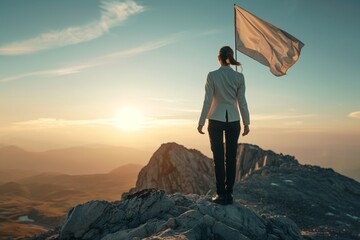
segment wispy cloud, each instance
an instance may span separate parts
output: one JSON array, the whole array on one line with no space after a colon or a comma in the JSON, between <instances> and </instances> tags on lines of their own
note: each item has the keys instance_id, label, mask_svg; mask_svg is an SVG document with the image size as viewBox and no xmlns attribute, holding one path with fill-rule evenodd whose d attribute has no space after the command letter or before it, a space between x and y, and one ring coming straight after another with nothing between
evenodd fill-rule
<instances>
[{"instance_id":1,"label":"wispy cloud","mask_svg":"<svg viewBox=\"0 0 360 240\"><path fill-rule=\"evenodd\" d=\"M285 122L286 127L287 126L296 127L302 126L305 124L301 121L293 121L289 122Z\"/></svg>"},{"instance_id":2,"label":"wispy cloud","mask_svg":"<svg viewBox=\"0 0 360 240\"><path fill-rule=\"evenodd\" d=\"M297 119L307 118L316 116L313 114L300 114L296 115L286 114L275 114L271 115L257 114L253 114L255 115L251 115L251 119L257 121L262 121L279 120Z\"/></svg>"},{"instance_id":3,"label":"wispy cloud","mask_svg":"<svg viewBox=\"0 0 360 240\"><path fill-rule=\"evenodd\" d=\"M148 122L148 124L146 124L144 128L162 128L168 126L180 126L189 125L193 125L195 126L197 122L191 119L176 118L162 119L154 118L153 120Z\"/></svg>"},{"instance_id":4,"label":"wispy cloud","mask_svg":"<svg viewBox=\"0 0 360 240\"><path fill-rule=\"evenodd\" d=\"M222 32L224 32L220 29L213 29L211 30L205 31L200 33L199 35L202 36L206 36L211 35L218 34Z\"/></svg>"},{"instance_id":5,"label":"wispy cloud","mask_svg":"<svg viewBox=\"0 0 360 240\"><path fill-rule=\"evenodd\" d=\"M169 110L177 112L186 113L197 113L197 114L201 113L201 109L184 108L183 108L169 108Z\"/></svg>"},{"instance_id":6,"label":"wispy cloud","mask_svg":"<svg viewBox=\"0 0 360 240\"><path fill-rule=\"evenodd\" d=\"M0 46L0 55L19 55L28 54L48 49L56 48L88 41L98 38L108 31L112 28L118 25L132 15L144 11L144 7L130 0L124 2L112 1L103 1L101 5L102 12L99 20L83 25L70 27L65 29L57 30L41 34L33 38L21 41L15 42Z\"/></svg>"},{"instance_id":7,"label":"wispy cloud","mask_svg":"<svg viewBox=\"0 0 360 240\"><path fill-rule=\"evenodd\" d=\"M66 75L73 74L81 72L86 69L91 68L108 63L109 62L114 59L129 57L160 48L175 42L179 40L182 36L182 34L175 34L175 35L150 43L129 49L98 57L81 64L70 66L53 69L38 71L30 72L8 77L0 78L0 82L7 82L26 78L31 77L54 77Z\"/></svg>"},{"instance_id":8,"label":"wispy cloud","mask_svg":"<svg viewBox=\"0 0 360 240\"><path fill-rule=\"evenodd\" d=\"M85 69L96 66L99 64L91 63L93 64L89 63L88 64L84 64L80 65L66 67L48 70L38 71L21 74L13 76L11 76L0 79L0 82L7 82L21 79L31 77L54 77L72 74L78 73Z\"/></svg>"},{"instance_id":9,"label":"wispy cloud","mask_svg":"<svg viewBox=\"0 0 360 240\"><path fill-rule=\"evenodd\" d=\"M175 103L184 102L188 101L186 99L182 99L168 98L157 98L153 97L155 98L150 98L149 100L157 102L170 103L170 104Z\"/></svg>"},{"instance_id":10,"label":"wispy cloud","mask_svg":"<svg viewBox=\"0 0 360 240\"><path fill-rule=\"evenodd\" d=\"M100 57L99 59L109 59L121 57L127 57L137 55L146 52L158 49L173 43L177 41L185 36L185 33L178 33L169 37L162 39L158 41L147 43L149 44L144 44L140 46L126 50L117 52Z\"/></svg>"},{"instance_id":11,"label":"wispy cloud","mask_svg":"<svg viewBox=\"0 0 360 240\"><path fill-rule=\"evenodd\" d=\"M67 126L86 125L105 125L110 124L112 119L102 118L98 119L82 120L68 120L64 119L48 118L39 118L39 119L17 122L13 123L14 125L23 126L30 126L47 128L48 127L60 127Z\"/></svg>"},{"instance_id":12,"label":"wispy cloud","mask_svg":"<svg viewBox=\"0 0 360 240\"><path fill-rule=\"evenodd\" d=\"M53 128L79 126L108 126L117 127L125 123L120 115L117 116L105 118L85 119L74 119L70 120L68 119L46 118L41 118L25 121L16 122L12 123L12 126L18 128L34 129ZM142 116L138 123L140 129L160 128L165 127L174 126L197 125L197 119L192 116L188 116L184 115L183 112L195 113L199 111L193 109L178 109L182 114L155 114L146 116ZM255 115L251 118L256 121L263 120L285 120L285 125L289 127L299 127L303 125L303 123L300 119L315 116L310 114L305 115L280 115Z\"/></svg>"},{"instance_id":13,"label":"wispy cloud","mask_svg":"<svg viewBox=\"0 0 360 240\"><path fill-rule=\"evenodd\" d=\"M107 118L85 119L70 120L66 119L46 118L40 118L32 120L18 122L12 123L12 127L31 129L57 128L61 127L82 126L108 126L117 127L121 124L122 120L118 117ZM145 117L138 123L140 129L150 128L154 128L178 125L182 125L195 124L195 121L191 119L180 118L173 116L167 115L169 116L155 116Z\"/></svg>"},{"instance_id":14,"label":"wispy cloud","mask_svg":"<svg viewBox=\"0 0 360 240\"><path fill-rule=\"evenodd\" d=\"M355 111L350 113L349 112L348 117L360 119L360 111Z\"/></svg>"}]
</instances>

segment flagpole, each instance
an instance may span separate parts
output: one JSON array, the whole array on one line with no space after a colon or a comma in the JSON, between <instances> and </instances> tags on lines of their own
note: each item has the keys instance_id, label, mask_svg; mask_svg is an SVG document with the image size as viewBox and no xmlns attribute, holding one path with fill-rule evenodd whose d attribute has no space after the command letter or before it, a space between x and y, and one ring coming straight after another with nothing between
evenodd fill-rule
<instances>
[{"instance_id":1,"label":"flagpole","mask_svg":"<svg viewBox=\"0 0 360 240\"><path fill-rule=\"evenodd\" d=\"M235 45L234 52L235 50L235 59L237 62L237 52L236 48L237 44L236 38L237 40L236 35L236 10L235 8L236 4L234 4L234 25ZM236 71L238 71L237 66L236 64L235 69L236 67Z\"/></svg>"}]
</instances>

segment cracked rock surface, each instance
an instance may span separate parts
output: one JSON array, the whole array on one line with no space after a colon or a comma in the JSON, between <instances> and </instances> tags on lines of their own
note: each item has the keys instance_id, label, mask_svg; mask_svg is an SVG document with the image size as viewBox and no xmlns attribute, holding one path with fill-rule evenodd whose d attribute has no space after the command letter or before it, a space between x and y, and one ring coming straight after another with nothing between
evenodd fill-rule
<instances>
[{"instance_id":1,"label":"cracked rock surface","mask_svg":"<svg viewBox=\"0 0 360 240\"><path fill-rule=\"evenodd\" d=\"M293 156L276 153L270 150L264 150L255 145L247 144L239 144L237 152L236 175L236 180L234 188L234 196L236 201L254 210L259 214L267 217L282 216L292 219L301 230L303 237L310 239L345 240L360 239L360 183L352 179L342 175L329 168L324 168L314 165L302 164ZM136 187L129 192L137 191L150 187L161 189L168 193L178 192L203 194L209 191L215 192L215 183L212 160L208 159L199 152L184 147L175 143L168 143L162 145L139 174ZM191 185L183 184L190 179L195 183ZM163 174L153 174L159 171ZM168 171L170 165L173 170ZM194 169L193 165L199 166ZM212 171L207 170L210 166ZM202 181L196 179L207 179ZM171 179L178 179L172 182Z\"/></svg>"},{"instance_id":2,"label":"cracked rock surface","mask_svg":"<svg viewBox=\"0 0 360 240\"><path fill-rule=\"evenodd\" d=\"M254 211L239 203L223 206L209 202L209 196L200 196L195 194L183 195L179 193L167 195L164 191L153 189L146 189L127 196L124 200L115 202L97 201L92 201L77 206L70 211L57 239L100 239L104 240L155 239L187 239L191 240L200 239L241 239L245 240L256 239L302 239L300 231L296 224L290 219L282 217L263 218Z\"/></svg>"},{"instance_id":3,"label":"cracked rock surface","mask_svg":"<svg viewBox=\"0 0 360 240\"><path fill-rule=\"evenodd\" d=\"M154 154L147 165L139 173L136 186L122 195L122 200L113 202L93 201L78 205L70 211L64 224L60 227L32 239L109 239L145 239L232 240L240 239L283 240L305 239L310 240L353 240L360 239L360 183L327 168L299 163L293 156L278 154L269 150L264 150L257 146L248 144L238 144L236 180L234 190L234 204L225 206L209 203L210 194L215 192L214 166L213 161L196 150L186 148L175 143L165 143Z\"/></svg>"}]
</instances>

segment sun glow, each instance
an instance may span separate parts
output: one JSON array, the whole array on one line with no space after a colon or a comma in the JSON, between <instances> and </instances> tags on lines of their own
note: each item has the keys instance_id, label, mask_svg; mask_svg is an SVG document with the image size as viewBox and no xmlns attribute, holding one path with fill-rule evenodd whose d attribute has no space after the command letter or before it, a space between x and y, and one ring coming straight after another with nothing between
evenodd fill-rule
<instances>
[{"instance_id":1,"label":"sun glow","mask_svg":"<svg viewBox=\"0 0 360 240\"><path fill-rule=\"evenodd\" d=\"M144 117L140 110L136 108L132 107L125 107L120 110L115 118L115 124L114 122L115 127L119 128L125 131L134 131L139 130L143 127L144 123Z\"/></svg>"}]
</instances>

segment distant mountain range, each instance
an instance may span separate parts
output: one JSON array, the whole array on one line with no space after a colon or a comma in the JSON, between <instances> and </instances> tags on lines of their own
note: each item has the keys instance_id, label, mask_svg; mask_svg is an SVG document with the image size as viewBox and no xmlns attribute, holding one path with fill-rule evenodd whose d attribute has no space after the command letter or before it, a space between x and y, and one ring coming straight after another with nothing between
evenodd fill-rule
<instances>
[{"instance_id":1,"label":"distant mountain range","mask_svg":"<svg viewBox=\"0 0 360 240\"><path fill-rule=\"evenodd\" d=\"M56 173L42 173L26 177L12 181L4 183L0 185L0 196L4 197L7 196L19 197L20 196L32 200L50 201L55 199L59 200L61 198L73 197L77 194L81 194L100 195L104 193L103 197L115 194L120 197L119 192L127 190L120 186L127 186L133 183L143 165L135 164L126 164L110 171L109 173L101 174L72 175Z\"/></svg>"},{"instance_id":2,"label":"distant mountain range","mask_svg":"<svg viewBox=\"0 0 360 240\"><path fill-rule=\"evenodd\" d=\"M117 147L102 145L95 145L93 146L83 146L37 152L27 151L16 146L0 146L0 173L13 169L17 170L16 174L21 174L25 177L27 175L32 175L33 173L50 172L73 174L88 174L105 173L124 164L138 164L145 165L150 156L150 153L135 149L123 147ZM0 182L10 181L15 176L12 174L7 174L8 178L4 180L5 176L0 176ZM18 170L23 170L22 174Z\"/></svg>"}]
</instances>

